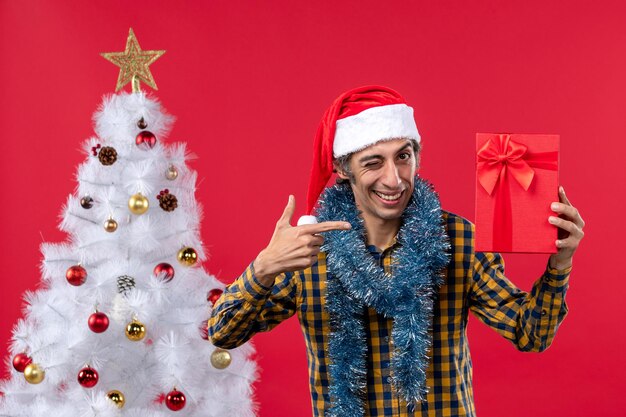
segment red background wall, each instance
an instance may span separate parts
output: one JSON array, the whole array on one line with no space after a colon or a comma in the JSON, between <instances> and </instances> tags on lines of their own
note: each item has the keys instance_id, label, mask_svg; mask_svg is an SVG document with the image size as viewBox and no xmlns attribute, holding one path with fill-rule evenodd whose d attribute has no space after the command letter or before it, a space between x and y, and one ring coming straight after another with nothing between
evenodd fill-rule
<instances>
[{"instance_id":1,"label":"red background wall","mask_svg":"<svg viewBox=\"0 0 626 417\"><path fill-rule=\"evenodd\" d=\"M168 50L152 67L163 105L178 118L170 139L186 141L199 158L192 164L201 177L196 198L206 207L201 233L212 258L203 266L226 283L234 279L266 244L290 192L296 195L301 215L310 165L312 137L324 109L342 90L368 83L383 83L401 91L413 106L423 139L422 175L436 184L445 207L473 220L474 133L488 131L559 133L562 139L562 184L588 224L586 237L576 257L567 299L571 310L552 347L543 354L523 354L473 318L469 330L475 368L475 396L480 416L623 416L625 375L621 260L617 259L624 207L626 115L626 10L617 2L390 1L254 2L223 1L203 2L111 1L72 2L0 0L0 5L0 113L1 258L0 353L4 358L12 325L20 315L21 293L37 287L40 242L65 240L56 227L61 207L74 188L75 167L83 160L78 145L92 133L91 118L103 94L113 92L118 70L99 56L99 52L123 50L128 29L132 26L143 48ZM305 351L296 319L291 319L269 334L255 336L262 377L256 388L262 417L304 416L309 414ZM547 257L538 255L507 255L508 275L525 290L541 272Z\"/></svg>"}]
</instances>

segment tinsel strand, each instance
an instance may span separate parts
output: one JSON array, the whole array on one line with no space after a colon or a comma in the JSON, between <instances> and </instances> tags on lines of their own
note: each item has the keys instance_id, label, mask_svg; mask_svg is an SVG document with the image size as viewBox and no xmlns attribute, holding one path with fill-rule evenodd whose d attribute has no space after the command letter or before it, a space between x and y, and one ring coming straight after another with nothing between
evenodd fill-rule
<instances>
[{"instance_id":1,"label":"tinsel strand","mask_svg":"<svg viewBox=\"0 0 626 417\"><path fill-rule=\"evenodd\" d=\"M367 353L364 313L366 307L371 307L384 316L395 319L392 334L394 345L392 360L392 384L398 395L411 407L426 398L426 375L429 359L427 353L432 345L432 336L429 331L432 321L433 301L437 288L443 283L441 272L449 261L449 244L442 222L439 200L429 184L416 177L414 191L402 218L402 225L397 238L398 245L393 254L393 277L384 270L367 250L364 235L364 226L354 201L354 196L348 184L336 185L326 190L320 201L317 214L320 221L339 220L351 222L351 231L331 231L324 234L325 240L322 250L326 252L328 265L327 306L331 319L331 334L329 339L331 416L363 416L366 385Z\"/></svg>"}]
</instances>

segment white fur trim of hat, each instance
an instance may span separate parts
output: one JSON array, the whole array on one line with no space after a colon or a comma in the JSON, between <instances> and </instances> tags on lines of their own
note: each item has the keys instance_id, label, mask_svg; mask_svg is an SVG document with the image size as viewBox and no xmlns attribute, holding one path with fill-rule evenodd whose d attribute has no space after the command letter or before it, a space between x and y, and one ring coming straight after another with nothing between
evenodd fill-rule
<instances>
[{"instance_id":1,"label":"white fur trim of hat","mask_svg":"<svg viewBox=\"0 0 626 417\"><path fill-rule=\"evenodd\" d=\"M337 158L364 149L369 146L386 139L403 138L412 139L419 143L421 139L413 115L413 108L405 104L393 104L389 105L378 106L367 109L355 115L337 120L333 148L333 156Z\"/></svg>"}]
</instances>

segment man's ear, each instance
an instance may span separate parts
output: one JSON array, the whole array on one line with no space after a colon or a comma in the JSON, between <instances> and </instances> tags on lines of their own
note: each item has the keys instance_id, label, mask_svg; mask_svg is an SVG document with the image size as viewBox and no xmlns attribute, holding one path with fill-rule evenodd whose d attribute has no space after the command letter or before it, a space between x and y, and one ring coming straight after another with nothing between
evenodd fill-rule
<instances>
[{"instance_id":1,"label":"man's ear","mask_svg":"<svg viewBox=\"0 0 626 417\"><path fill-rule=\"evenodd\" d=\"M344 180L349 180L349 177L338 164L334 160L333 165L334 171L337 175L340 178Z\"/></svg>"}]
</instances>

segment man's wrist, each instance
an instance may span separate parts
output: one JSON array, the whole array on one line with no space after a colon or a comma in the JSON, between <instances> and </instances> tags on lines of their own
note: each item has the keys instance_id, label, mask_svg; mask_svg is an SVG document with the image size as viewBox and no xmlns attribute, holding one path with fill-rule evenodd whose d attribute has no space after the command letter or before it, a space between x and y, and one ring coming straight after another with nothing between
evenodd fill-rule
<instances>
[{"instance_id":1,"label":"man's wrist","mask_svg":"<svg viewBox=\"0 0 626 417\"><path fill-rule=\"evenodd\" d=\"M572 265L572 259L570 258L566 260L558 260L555 255L552 255L549 260L549 264L550 268L561 271L570 268Z\"/></svg>"},{"instance_id":2,"label":"man's wrist","mask_svg":"<svg viewBox=\"0 0 626 417\"><path fill-rule=\"evenodd\" d=\"M264 260L264 255L262 251L253 262L252 265L254 275L259 282L263 285L267 287L272 287L275 279L278 274L268 270L268 269Z\"/></svg>"}]
</instances>

